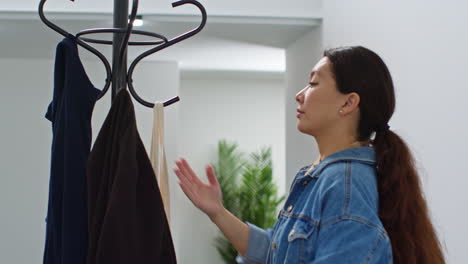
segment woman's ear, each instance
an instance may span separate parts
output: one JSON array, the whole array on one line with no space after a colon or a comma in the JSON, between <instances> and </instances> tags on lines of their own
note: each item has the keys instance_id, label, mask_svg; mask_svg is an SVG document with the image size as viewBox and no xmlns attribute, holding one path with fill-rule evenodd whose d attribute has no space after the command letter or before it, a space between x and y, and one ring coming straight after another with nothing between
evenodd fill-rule
<instances>
[{"instance_id":1,"label":"woman's ear","mask_svg":"<svg viewBox=\"0 0 468 264\"><path fill-rule=\"evenodd\" d=\"M354 111L354 110L358 108L360 100L360 95L354 92L347 95L346 94L346 99L345 103L342 107L345 113L350 113Z\"/></svg>"}]
</instances>

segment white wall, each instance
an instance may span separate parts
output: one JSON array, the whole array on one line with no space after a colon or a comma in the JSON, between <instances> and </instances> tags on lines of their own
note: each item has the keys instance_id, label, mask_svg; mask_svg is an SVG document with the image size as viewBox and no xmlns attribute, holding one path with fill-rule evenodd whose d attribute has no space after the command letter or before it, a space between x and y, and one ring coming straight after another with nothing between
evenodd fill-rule
<instances>
[{"instance_id":1,"label":"white wall","mask_svg":"<svg viewBox=\"0 0 468 264\"><path fill-rule=\"evenodd\" d=\"M51 139L51 123L44 116L52 96L53 70L53 60L24 60L0 59L0 74L2 95L0 99L0 118L2 122L0 142L0 167L2 183L0 185L0 209L1 213L0 236L0 263L28 264L41 262L44 248L45 234L45 219L47 210ZM164 99L177 95L179 84L179 73L177 64L168 62L144 62L135 71L135 86L142 97L148 100ZM177 105L167 108L165 115L166 119L166 143L168 160L174 160L177 147L176 143ZM150 142L152 123L152 110L135 103L136 115L140 134L147 147ZM109 109L110 93L96 104L93 116L93 138L96 137ZM84 61L85 68L94 84L100 88L103 84L104 68L96 61ZM173 228L177 229L177 222L173 222ZM174 191L171 195L176 200ZM179 237L176 232L174 240Z\"/></svg>"},{"instance_id":2,"label":"white wall","mask_svg":"<svg viewBox=\"0 0 468 264\"><path fill-rule=\"evenodd\" d=\"M284 82L281 76L267 74L259 75L246 73L234 74L213 72L208 74L198 73L183 77L181 84L180 123L178 130L178 144L179 154L188 160L202 180L207 182L204 168L206 164L217 162L217 144L219 139L227 139L238 143L240 150L248 152L255 151L264 146L272 146L272 154L274 170L274 178L279 188L280 194L284 192L284 98ZM180 196L180 206L175 213L175 218L182 219L184 225L180 225L180 232L187 238L179 243L179 263L222 263L213 244L213 240L219 233L218 228L202 213L195 208L185 196Z\"/></svg>"},{"instance_id":3,"label":"white wall","mask_svg":"<svg viewBox=\"0 0 468 264\"><path fill-rule=\"evenodd\" d=\"M48 182L46 178L49 172L51 143L50 136L51 131L50 122L44 118L51 95L50 83L52 83L50 61L0 60L1 85L0 108L1 131L0 144L0 167L2 183L0 185L0 208L1 212L0 237L0 263L36 263L41 260L43 249L45 220L48 189Z\"/></svg>"},{"instance_id":4,"label":"white wall","mask_svg":"<svg viewBox=\"0 0 468 264\"><path fill-rule=\"evenodd\" d=\"M295 99L295 94L307 85L310 72L315 64L320 59L322 52L322 28L318 27L307 34L286 49L286 86L285 101L286 107L285 111L286 151L286 178L288 189L291 184L294 177L300 168L315 161L319 155L315 139L298 131L297 126L296 110L298 105Z\"/></svg>"},{"instance_id":5,"label":"white wall","mask_svg":"<svg viewBox=\"0 0 468 264\"><path fill-rule=\"evenodd\" d=\"M468 217L466 189L468 185L466 162L468 155L468 119L466 113L466 99L468 95L466 80L466 72L468 68L468 30L466 16L468 1L405 1L401 0L393 1L358 0L351 1L339 0L326 0L324 4L324 43L327 48L342 45L362 45L374 50L383 57L389 67L394 79L397 98L396 110L389 124L393 130L404 138L412 149L423 177L426 194L435 224L447 246L448 254L447 263L459 264L465 263L468 258L466 239L468 232L466 221Z\"/></svg>"}]
</instances>

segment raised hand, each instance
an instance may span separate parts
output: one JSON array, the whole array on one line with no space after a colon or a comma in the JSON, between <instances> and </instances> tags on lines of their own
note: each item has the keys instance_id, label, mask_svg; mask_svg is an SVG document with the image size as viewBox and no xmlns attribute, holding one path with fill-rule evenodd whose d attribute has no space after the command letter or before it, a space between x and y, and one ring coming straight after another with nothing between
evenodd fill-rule
<instances>
[{"instance_id":1,"label":"raised hand","mask_svg":"<svg viewBox=\"0 0 468 264\"><path fill-rule=\"evenodd\" d=\"M222 202L222 194L220 186L213 169L210 165L206 166L206 172L209 184L204 184L194 172L186 160L182 158L176 162L177 168L173 169L179 179L178 183L185 194L192 202L195 206L206 214L211 218L215 217L219 213L221 213L224 209Z\"/></svg>"}]
</instances>

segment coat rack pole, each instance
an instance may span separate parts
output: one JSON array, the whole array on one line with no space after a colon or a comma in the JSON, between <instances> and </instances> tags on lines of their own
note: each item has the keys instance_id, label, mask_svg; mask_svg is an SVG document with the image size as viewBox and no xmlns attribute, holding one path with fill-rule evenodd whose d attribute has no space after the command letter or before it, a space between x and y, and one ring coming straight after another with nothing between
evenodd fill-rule
<instances>
[{"instance_id":1,"label":"coat rack pole","mask_svg":"<svg viewBox=\"0 0 468 264\"><path fill-rule=\"evenodd\" d=\"M112 47L113 57L112 70L113 68L112 81L112 99L114 99L116 94L122 89L126 89L127 83L127 47L125 47L125 53L121 61L119 57L120 47L124 39L124 34L120 33L113 33L113 43ZM114 0L114 28L126 28L128 23L128 17L129 7L128 0Z\"/></svg>"}]
</instances>

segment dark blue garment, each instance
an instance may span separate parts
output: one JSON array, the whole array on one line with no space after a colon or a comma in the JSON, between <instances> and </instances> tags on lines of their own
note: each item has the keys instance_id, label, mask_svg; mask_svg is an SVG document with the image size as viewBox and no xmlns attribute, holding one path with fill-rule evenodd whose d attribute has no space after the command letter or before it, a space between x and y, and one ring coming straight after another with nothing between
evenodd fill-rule
<instances>
[{"instance_id":1,"label":"dark blue garment","mask_svg":"<svg viewBox=\"0 0 468 264\"><path fill-rule=\"evenodd\" d=\"M49 188L49 198L46 225L46 240L43 260L45 264L84 264L86 259L88 241L86 175L86 164L90 150L92 137L91 124L91 117L94 106L100 91L93 86L85 72L82 64L79 58L77 46L74 36L69 36L58 44L56 52L53 99L47 110L46 116L52 123L53 136L51 154L51 166Z\"/></svg>"}]
</instances>

